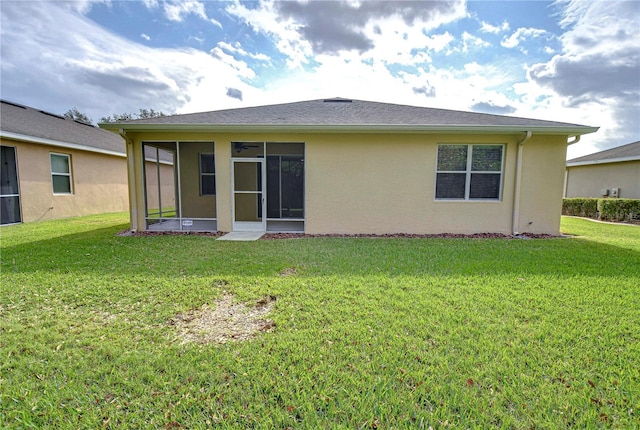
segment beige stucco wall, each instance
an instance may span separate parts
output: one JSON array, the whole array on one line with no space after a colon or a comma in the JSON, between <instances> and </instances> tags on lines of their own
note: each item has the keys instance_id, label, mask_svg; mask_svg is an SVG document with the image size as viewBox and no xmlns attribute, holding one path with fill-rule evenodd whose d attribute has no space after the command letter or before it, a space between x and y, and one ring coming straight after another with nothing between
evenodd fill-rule
<instances>
[{"instance_id":1,"label":"beige stucco wall","mask_svg":"<svg viewBox=\"0 0 640 430\"><path fill-rule=\"evenodd\" d=\"M564 178L564 169L566 157L567 136L534 136L523 145L521 193L518 231L521 233L552 234L556 235L560 233L559 229L561 216Z\"/></svg>"},{"instance_id":2,"label":"beige stucco wall","mask_svg":"<svg viewBox=\"0 0 640 430\"><path fill-rule=\"evenodd\" d=\"M602 188L610 190L615 187L620 189L619 197L624 198L640 199L640 160L619 162L566 167L566 197L586 197L599 198L603 197L601 193Z\"/></svg>"},{"instance_id":3,"label":"beige stucco wall","mask_svg":"<svg viewBox=\"0 0 640 430\"><path fill-rule=\"evenodd\" d=\"M499 135L373 134L324 134L174 133L130 133L130 139L137 147L143 140L215 141L218 230L231 231L231 203L230 161L232 141L305 142L305 232L314 234L337 233L461 233L465 234L487 232L510 234L513 230L513 221L516 168L517 144L525 135ZM566 147L566 136L534 136L523 145L522 186L519 216L519 232L558 234L559 230ZM499 201L444 201L435 199L437 145L443 143L467 143L506 144L502 196ZM139 209L137 217L138 226L145 225Z\"/></svg>"},{"instance_id":4,"label":"beige stucco wall","mask_svg":"<svg viewBox=\"0 0 640 430\"><path fill-rule=\"evenodd\" d=\"M480 202L445 201L435 199L437 143L509 143L503 138L456 136L410 135L324 135L308 144L305 161L307 191L306 224L308 233L432 233L445 232L468 233L489 231L496 232L507 232L510 228L509 214L504 207L511 206L512 188L508 186L504 188L502 201ZM507 165L513 157L513 150L507 146ZM505 184L511 184L507 177Z\"/></svg>"},{"instance_id":5,"label":"beige stucco wall","mask_svg":"<svg viewBox=\"0 0 640 430\"><path fill-rule=\"evenodd\" d=\"M78 150L74 150L45 145L2 139L1 145L16 147L18 174L23 222L29 222L111 212L123 212L129 210L128 198L126 158L122 157ZM70 155L71 163L73 193L68 195L53 195L50 165L50 153Z\"/></svg>"}]
</instances>

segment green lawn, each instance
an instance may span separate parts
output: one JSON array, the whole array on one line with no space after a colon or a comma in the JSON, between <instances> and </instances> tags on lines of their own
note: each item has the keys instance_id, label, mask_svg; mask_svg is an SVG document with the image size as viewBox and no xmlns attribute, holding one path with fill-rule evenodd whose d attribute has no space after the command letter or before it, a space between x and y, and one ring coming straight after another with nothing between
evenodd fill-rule
<instances>
[{"instance_id":1,"label":"green lawn","mask_svg":"<svg viewBox=\"0 0 640 430\"><path fill-rule=\"evenodd\" d=\"M0 428L379 428L640 428L640 227L602 224L574 218L563 218L563 231L576 237L559 239L406 239L330 238L221 242L210 237L186 236L117 237L116 233L126 228L127 215L118 214L4 227L1 231L0 343ZM219 344L182 343L174 324L177 315L215 304L225 291L251 306L262 297L275 296L274 308L265 318L275 321L275 328L248 341Z\"/></svg>"}]
</instances>

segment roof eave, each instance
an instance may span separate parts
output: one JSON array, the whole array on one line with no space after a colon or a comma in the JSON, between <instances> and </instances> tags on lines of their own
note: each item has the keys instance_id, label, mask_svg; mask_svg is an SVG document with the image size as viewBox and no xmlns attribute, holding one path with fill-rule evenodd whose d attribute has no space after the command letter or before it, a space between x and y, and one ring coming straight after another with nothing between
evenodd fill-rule
<instances>
[{"instance_id":1,"label":"roof eave","mask_svg":"<svg viewBox=\"0 0 640 430\"><path fill-rule=\"evenodd\" d=\"M520 125L516 126L476 125L397 125L393 124L371 125L315 125L311 124L291 125L276 124L272 125L262 124L149 124L103 123L98 127L114 132L125 131L137 132L156 131L222 132L236 132L240 131L249 133L260 132L284 132L288 133L299 132L346 133L378 132L385 133L445 133L466 134L470 133L493 134L503 134L522 133L530 131L540 134L577 136L596 132L600 127L576 126L532 126Z\"/></svg>"},{"instance_id":2,"label":"roof eave","mask_svg":"<svg viewBox=\"0 0 640 430\"><path fill-rule=\"evenodd\" d=\"M623 162L636 161L640 161L640 156L632 156L628 157L622 157L606 159L594 160L580 161L576 162L568 161L567 163L567 167L572 167L589 165L614 163Z\"/></svg>"},{"instance_id":3,"label":"roof eave","mask_svg":"<svg viewBox=\"0 0 640 430\"><path fill-rule=\"evenodd\" d=\"M35 136L26 135L17 133L0 130L0 137L10 140L40 144L69 149L72 149L109 155L121 157L126 157L126 154L124 150L122 152L106 149L85 145L70 142L66 142Z\"/></svg>"}]
</instances>

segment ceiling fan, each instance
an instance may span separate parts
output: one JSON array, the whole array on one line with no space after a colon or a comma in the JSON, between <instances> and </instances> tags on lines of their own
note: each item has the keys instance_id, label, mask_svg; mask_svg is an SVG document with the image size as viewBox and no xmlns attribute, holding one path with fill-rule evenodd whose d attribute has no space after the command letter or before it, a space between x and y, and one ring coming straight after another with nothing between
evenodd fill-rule
<instances>
[{"instance_id":1,"label":"ceiling fan","mask_svg":"<svg viewBox=\"0 0 640 430\"><path fill-rule=\"evenodd\" d=\"M234 142L234 149L236 153L239 153L250 148L258 148L261 146L257 145L248 145L241 142Z\"/></svg>"}]
</instances>

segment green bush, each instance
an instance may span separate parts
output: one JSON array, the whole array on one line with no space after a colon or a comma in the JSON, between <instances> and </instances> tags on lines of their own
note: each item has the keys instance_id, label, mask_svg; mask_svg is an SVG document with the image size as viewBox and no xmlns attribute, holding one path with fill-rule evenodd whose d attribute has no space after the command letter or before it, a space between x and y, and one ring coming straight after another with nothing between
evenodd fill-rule
<instances>
[{"instance_id":1,"label":"green bush","mask_svg":"<svg viewBox=\"0 0 640 430\"><path fill-rule=\"evenodd\" d=\"M640 217L640 199L588 198L563 198L562 215L583 217L611 221L626 221Z\"/></svg>"},{"instance_id":2,"label":"green bush","mask_svg":"<svg viewBox=\"0 0 640 430\"><path fill-rule=\"evenodd\" d=\"M562 214L564 215L593 218L597 218L598 206L598 199L592 198L563 198Z\"/></svg>"},{"instance_id":3,"label":"green bush","mask_svg":"<svg viewBox=\"0 0 640 430\"><path fill-rule=\"evenodd\" d=\"M611 221L623 221L630 220L639 216L640 216L640 199L598 199L597 204L597 208L599 215L599 219Z\"/></svg>"}]
</instances>

